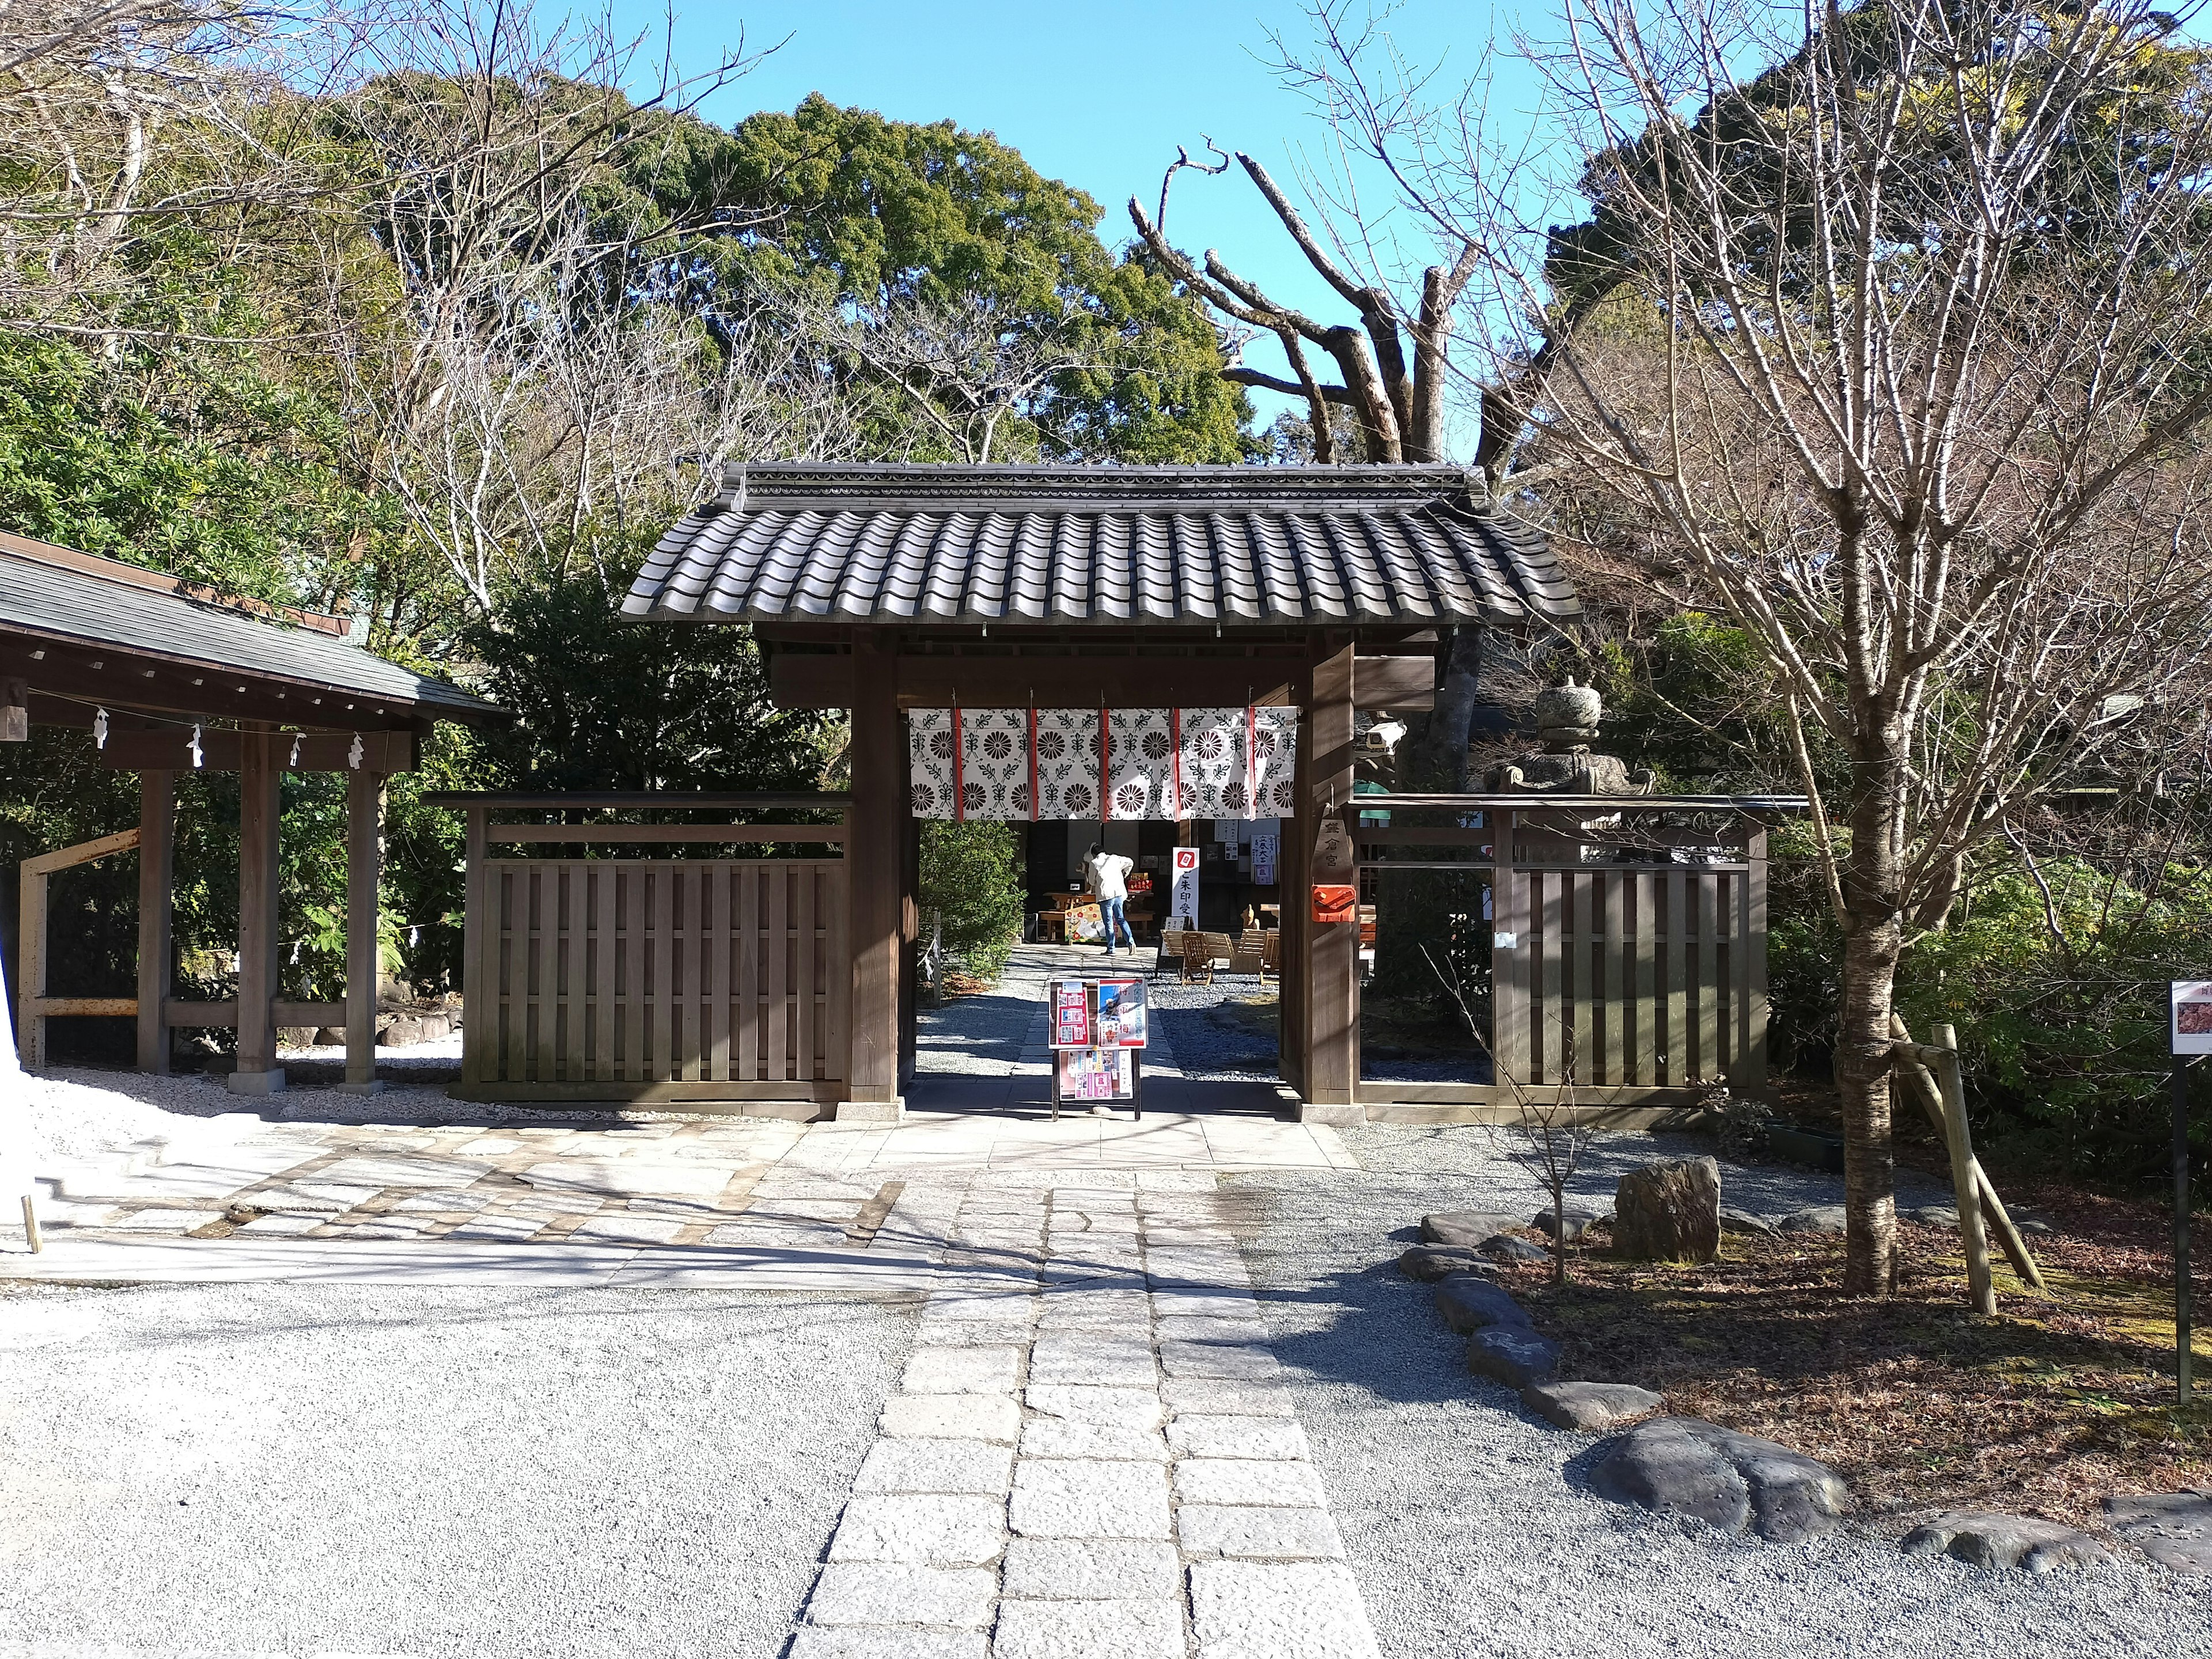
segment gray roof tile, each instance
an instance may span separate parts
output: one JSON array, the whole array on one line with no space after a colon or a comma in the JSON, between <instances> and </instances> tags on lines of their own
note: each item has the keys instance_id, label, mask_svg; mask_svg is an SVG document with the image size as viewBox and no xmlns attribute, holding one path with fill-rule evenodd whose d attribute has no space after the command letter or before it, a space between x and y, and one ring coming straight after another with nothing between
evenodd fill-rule
<instances>
[{"instance_id":1,"label":"gray roof tile","mask_svg":"<svg viewBox=\"0 0 2212 1659\"><path fill-rule=\"evenodd\" d=\"M732 465L726 467L722 495L672 526L647 562L623 606L626 616L656 620L1121 623L1510 622L1578 616L1579 602L1539 532L1491 508L1464 473L1445 467L988 467L848 464Z\"/></svg>"}]
</instances>

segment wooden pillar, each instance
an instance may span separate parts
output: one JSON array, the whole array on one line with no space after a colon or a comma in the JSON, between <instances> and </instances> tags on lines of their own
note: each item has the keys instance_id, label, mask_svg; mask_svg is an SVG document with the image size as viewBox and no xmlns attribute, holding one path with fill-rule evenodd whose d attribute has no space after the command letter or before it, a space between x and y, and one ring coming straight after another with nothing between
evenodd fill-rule
<instances>
[{"instance_id":1,"label":"wooden pillar","mask_svg":"<svg viewBox=\"0 0 2212 1659\"><path fill-rule=\"evenodd\" d=\"M1356 922L1308 926L1304 984L1306 1047L1301 1095L1309 1106L1342 1109L1354 1105L1358 1073L1358 927ZM1306 721L1298 754L1304 774L1300 838L1308 860L1321 815L1332 806L1346 812L1353 798L1353 646L1340 636L1327 636L1315 647ZM1310 876L1297 896L1310 918Z\"/></svg>"},{"instance_id":2,"label":"wooden pillar","mask_svg":"<svg viewBox=\"0 0 2212 1659\"><path fill-rule=\"evenodd\" d=\"M899 1085L902 1094L915 1072L918 1057L918 1018L921 911L918 896L921 823L911 816L911 790L902 790L908 809L902 820L901 855L899 1021Z\"/></svg>"},{"instance_id":3,"label":"wooden pillar","mask_svg":"<svg viewBox=\"0 0 2212 1659\"><path fill-rule=\"evenodd\" d=\"M234 1093L264 1094L282 1091L286 1079L276 1060L274 1001L276 988L279 911L279 832L281 773L273 748L277 739L266 731L241 732L240 835L240 952L236 1066L228 1083Z\"/></svg>"},{"instance_id":4,"label":"wooden pillar","mask_svg":"<svg viewBox=\"0 0 2212 1659\"><path fill-rule=\"evenodd\" d=\"M850 748L852 785L846 848L851 991L847 1097L836 1110L839 1120L896 1121L903 1109L899 1088L902 854L908 780L896 698L896 645L862 635L855 645Z\"/></svg>"},{"instance_id":5,"label":"wooden pillar","mask_svg":"<svg viewBox=\"0 0 2212 1659\"><path fill-rule=\"evenodd\" d=\"M373 1093L381 1086L375 1077L375 1021L379 979L379 894L381 866L380 822L384 776L364 769L349 771L346 939L346 1066L343 1091L350 1093Z\"/></svg>"},{"instance_id":6,"label":"wooden pillar","mask_svg":"<svg viewBox=\"0 0 2212 1659\"><path fill-rule=\"evenodd\" d=\"M489 810L478 805L466 809L464 870L465 887L465 928L461 973L463 1004L462 1082L465 1086L489 1080L497 1075L498 973L500 918L492 913L495 888L487 867ZM633 957L630 971L634 996L637 971ZM629 1058L632 1066L638 1064L634 1039ZM611 933L604 948L614 950ZM641 949L633 933L631 949ZM603 875L603 881L612 880L611 872Z\"/></svg>"},{"instance_id":7,"label":"wooden pillar","mask_svg":"<svg viewBox=\"0 0 2212 1659\"><path fill-rule=\"evenodd\" d=\"M137 1064L141 1072L165 1073L170 1069L170 1042L164 1007L173 990L173 908L175 773L164 769L141 771L140 864L138 906Z\"/></svg>"}]
</instances>

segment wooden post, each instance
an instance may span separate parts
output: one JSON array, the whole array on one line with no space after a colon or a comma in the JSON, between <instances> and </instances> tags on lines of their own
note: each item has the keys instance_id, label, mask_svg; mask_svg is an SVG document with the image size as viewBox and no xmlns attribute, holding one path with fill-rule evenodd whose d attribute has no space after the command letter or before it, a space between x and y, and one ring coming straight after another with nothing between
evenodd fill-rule
<instances>
[{"instance_id":1,"label":"wooden post","mask_svg":"<svg viewBox=\"0 0 2212 1659\"><path fill-rule=\"evenodd\" d=\"M1767 974L1768 925L1767 871L1767 831L1762 828L1751 831L1747 839L1742 925L1736 943L1736 980L1742 993L1741 1049L1730 1082L1738 1091L1762 1100L1767 1095L1770 1002Z\"/></svg>"},{"instance_id":2,"label":"wooden post","mask_svg":"<svg viewBox=\"0 0 2212 1659\"><path fill-rule=\"evenodd\" d=\"M279 834L281 774L271 749L276 739L266 731L241 733L240 836L240 953L236 1066L228 1084L235 1093L258 1095L282 1091L286 1079L276 1060L274 1005L276 985L279 915Z\"/></svg>"},{"instance_id":3,"label":"wooden post","mask_svg":"<svg viewBox=\"0 0 2212 1659\"><path fill-rule=\"evenodd\" d=\"M493 886L487 869L489 814L482 805L466 809L465 849L465 931L462 957L463 1031L461 1076L465 1085L487 1081L497 1070L489 1060L496 1053L498 919L492 912ZM629 963L634 1002L637 969L634 954ZM633 953L638 949L638 934L632 933L629 945ZM634 1066L637 1051L634 1041L628 1055ZM611 934L605 948L614 949Z\"/></svg>"},{"instance_id":4,"label":"wooden post","mask_svg":"<svg viewBox=\"0 0 2212 1659\"><path fill-rule=\"evenodd\" d=\"M1310 926L1307 933L1304 1085L1301 1094L1309 1105L1342 1108L1354 1104L1358 1075L1358 926L1352 923ZM1353 646L1332 640L1317 646L1311 672L1312 688L1301 760L1308 763L1302 840L1309 848L1324 811L1349 811L1353 798ZM1310 905L1310 879L1294 896L1301 906Z\"/></svg>"},{"instance_id":5,"label":"wooden post","mask_svg":"<svg viewBox=\"0 0 2212 1659\"><path fill-rule=\"evenodd\" d=\"M2049 1293L2047 1285L2025 1241L1977 1158L1973 1168L1975 1183L1989 1231L1994 1232L2012 1267L2022 1282L2039 1293ZM1940 1087L1926 1066L1909 1051L1899 1055L1899 1066L1909 1092L1917 1098L1936 1132L1948 1140L1948 1124ZM1902 1042L1911 1042L1910 1033L1900 1016L1892 1013L1891 1035Z\"/></svg>"},{"instance_id":6,"label":"wooden post","mask_svg":"<svg viewBox=\"0 0 2212 1659\"><path fill-rule=\"evenodd\" d=\"M898 1085L902 843L908 782L896 702L896 644L862 633L855 643L850 750L852 785L845 854L851 988L845 1098L836 1109L840 1121L896 1121L903 1110Z\"/></svg>"},{"instance_id":7,"label":"wooden post","mask_svg":"<svg viewBox=\"0 0 2212 1659\"><path fill-rule=\"evenodd\" d=\"M902 820L901 851L899 1026L899 1086L902 1093L915 1071L918 1056L919 961L921 951L921 912L918 898L921 823L911 816L910 791L902 791L909 809Z\"/></svg>"},{"instance_id":8,"label":"wooden post","mask_svg":"<svg viewBox=\"0 0 2212 1659\"><path fill-rule=\"evenodd\" d=\"M19 887L18 1041L21 1067L27 1072L42 1069L46 1064L45 1018L39 1007L46 993L46 878L45 871L33 871L27 860L21 869Z\"/></svg>"},{"instance_id":9,"label":"wooden post","mask_svg":"<svg viewBox=\"0 0 2212 1659\"><path fill-rule=\"evenodd\" d=\"M1970 1290L1977 1312L1993 1316L1996 1310L1979 1198L1954 1029L1947 1024L1933 1027L1934 1047L1944 1052L1937 1070L1967 1266Z\"/></svg>"},{"instance_id":10,"label":"wooden post","mask_svg":"<svg viewBox=\"0 0 2212 1659\"><path fill-rule=\"evenodd\" d=\"M163 1074L170 1069L170 1043L164 1008L173 991L173 905L174 827L174 772L164 769L141 770L140 870L139 873L137 1058L139 1071Z\"/></svg>"},{"instance_id":11,"label":"wooden post","mask_svg":"<svg viewBox=\"0 0 2212 1659\"><path fill-rule=\"evenodd\" d=\"M27 708L27 683L22 678L0 678L0 742L27 742L29 736L29 724Z\"/></svg>"},{"instance_id":12,"label":"wooden post","mask_svg":"<svg viewBox=\"0 0 2212 1659\"><path fill-rule=\"evenodd\" d=\"M375 1022L379 975L379 893L381 860L380 815L384 777L363 768L348 772L348 840L346 938L346 1066L343 1092L371 1093L381 1087L375 1076Z\"/></svg>"}]
</instances>

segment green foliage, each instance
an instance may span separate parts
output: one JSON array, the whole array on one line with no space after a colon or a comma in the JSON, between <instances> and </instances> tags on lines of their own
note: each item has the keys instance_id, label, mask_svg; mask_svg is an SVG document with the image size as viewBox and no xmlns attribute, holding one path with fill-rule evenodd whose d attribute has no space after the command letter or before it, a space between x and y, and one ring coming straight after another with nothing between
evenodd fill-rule
<instances>
[{"instance_id":1,"label":"green foliage","mask_svg":"<svg viewBox=\"0 0 2212 1659\"><path fill-rule=\"evenodd\" d=\"M760 229L735 234L718 258L733 289L750 282L795 284L844 304L986 302L1009 339L1048 330L1079 349L1091 366L1063 373L1026 412L1028 448L1057 459L1197 463L1247 459L1249 406L1241 392L1222 380L1220 340L1200 307L1136 256L1116 259L1097 235L1103 210L1084 192L1039 174L1015 149L946 120L926 125L890 121L870 111L837 107L817 93L790 114L764 111L738 125L726 148L702 143L682 152L678 195L686 206L759 219Z\"/></svg>"},{"instance_id":2,"label":"green foliage","mask_svg":"<svg viewBox=\"0 0 2212 1659\"><path fill-rule=\"evenodd\" d=\"M985 979L996 978L1020 936L1024 906L1020 842L1012 824L982 821L923 820L920 825L919 902L927 926L933 913L941 924L943 945L971 972Z\"/></svg>"}]
</instances>

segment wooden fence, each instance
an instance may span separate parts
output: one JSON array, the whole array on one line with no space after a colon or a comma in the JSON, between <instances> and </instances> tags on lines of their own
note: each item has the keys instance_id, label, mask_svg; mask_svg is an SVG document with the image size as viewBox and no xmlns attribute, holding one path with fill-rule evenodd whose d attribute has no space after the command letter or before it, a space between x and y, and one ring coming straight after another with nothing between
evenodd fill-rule
<instances>
[{"instance_id":1,"label":"wooden fence","mask_svg":"<svg viewBox=\"0 0 2212 1659\"><path fill-rule=\"evenodd\" d=\"M1765 925L1763 871L1746 865L1507 868L1497 872L1497 931L1516 940L1493 956L1494 1042L1500 1073L1536 1087L1686 1088L1725 1079L1750 1093L1763 1088L1765 1071Z\"/></svg>"}]
</instances>

